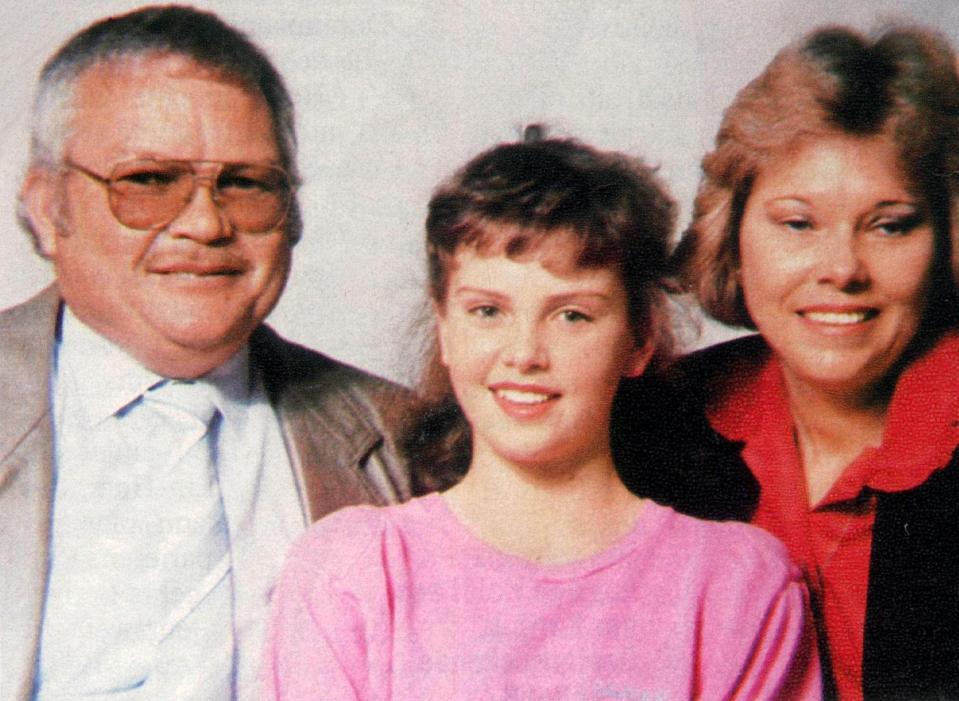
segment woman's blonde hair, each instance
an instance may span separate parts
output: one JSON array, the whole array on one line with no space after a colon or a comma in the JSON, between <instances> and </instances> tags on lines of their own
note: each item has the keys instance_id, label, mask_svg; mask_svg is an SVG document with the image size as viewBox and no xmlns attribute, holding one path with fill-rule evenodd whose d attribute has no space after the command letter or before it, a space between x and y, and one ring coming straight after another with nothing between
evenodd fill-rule
<instances>
[{"instance_id":1,"label":"woman's blonde hair","mask_svg":"<svg viewBox=\"0 0 959 701\"><path fill-rule=\"evenodd\" d=\"M702 161L702 179L694 204L693 220L677 248L674 262L684 289L693 293L707 314L728 325L756 328L745 306L739 279L739 226L755 177L801 141L833 135L888 137L898 148L906 177L928 204L937 236L936 256L930 314L940 325L952 323L958 308L951 270L950 218L959 182L959 92L953 53L947 41L932 31L914 27L894 27L871 39L845 27L821 28L780 52L760 75L740 91L724 115L713 149Z\"/></svg>"}]
</instances>

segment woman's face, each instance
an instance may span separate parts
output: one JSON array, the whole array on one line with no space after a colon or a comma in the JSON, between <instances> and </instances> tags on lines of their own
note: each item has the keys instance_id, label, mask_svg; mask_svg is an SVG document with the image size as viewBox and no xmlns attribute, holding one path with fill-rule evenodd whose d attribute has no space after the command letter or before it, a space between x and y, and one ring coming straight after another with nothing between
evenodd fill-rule
<instances>
[{"instance_id":1,"label":"woman's face","mask_svg":"<svg viewBox=\"0 0 959 701\"><path fill-rule=\"evenodd\" d=\"M472 248L461 248L453 258L446 301L436 315L443 362L447 368L458 400L472 428L474 460L497 459L520 465L539 467L561 464L574 464L608 454L610 408L621 376L641 374L650 355L646 348L637 349L631 334L625 289L617 272L603 268L581 268L576 265L577 246L571 236L558 234L517 260L498 254L485 255Z\"/></svg>"},{"instance_id":2,"label":"woman's face","mask_svg":"<svg viewBox=\"0 0 959 701\"><path fill-rule=\"evenodd\" d=\"M903 176L896 149L888 139L835 136L809 141L766 168L756 179L745 208L740 230L741 282L748 311L760 332L781 359L788 384L866 397L888 375L920 328L928 301L934 252L934 234L926 204L916 195Z\"/></svg>"}]
</instances>

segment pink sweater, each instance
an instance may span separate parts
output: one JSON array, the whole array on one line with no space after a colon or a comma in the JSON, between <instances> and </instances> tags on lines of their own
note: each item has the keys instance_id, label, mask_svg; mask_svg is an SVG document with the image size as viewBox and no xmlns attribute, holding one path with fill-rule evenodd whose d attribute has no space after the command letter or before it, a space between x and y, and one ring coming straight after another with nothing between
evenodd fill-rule
<instances>
[{"instance_id":1,"label":"pink sweater","mask_svg":"<svg viewBox=\"0 0 959 701\"><path fill-rule=\"evenodd\" d=\"M265 700L459 701L596 700L738 699L819 698L819 669L810 631L804 625L804 588L779 541L749 525L702 522L649 502L631 532L605 552L570 564L543 566L495 550L466 530L436 494L397 507L349 507L319 522L293 548L275 593L263 669Z\"/></svg>"}]
</instances>

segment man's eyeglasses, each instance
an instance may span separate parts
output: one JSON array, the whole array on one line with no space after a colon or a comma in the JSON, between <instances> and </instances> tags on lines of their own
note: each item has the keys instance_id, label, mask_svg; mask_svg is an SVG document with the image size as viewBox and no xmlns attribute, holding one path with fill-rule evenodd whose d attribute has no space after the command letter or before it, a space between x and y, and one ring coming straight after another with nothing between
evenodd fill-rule
<instances>
[{"instance_id":1,"label":"man's eyeglasses","mask_svg":"<svg viewBox=\"0 0 959 701\"><path fill-rule=\"evenodd\" d=\"M292 197L293 186L287 173L277 166L210 161L136 159L115 164L107 178L68 160L66 166L107 187L111 212L120 223L132 229L147 230L162 228L174 220L192 199L201 181L210 187L213 200L237 230L247 233L264 233L279 226L287 215ZM213 174L197 174L196 165L217 165Z\"/></svg>"}]
</instances>

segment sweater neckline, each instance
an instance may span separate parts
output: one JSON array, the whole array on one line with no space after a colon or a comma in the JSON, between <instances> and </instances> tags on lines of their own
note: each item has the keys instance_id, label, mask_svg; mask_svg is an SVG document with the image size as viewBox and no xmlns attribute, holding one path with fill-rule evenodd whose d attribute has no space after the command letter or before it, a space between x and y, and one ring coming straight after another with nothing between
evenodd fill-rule
<instances>
[{"instance_id":1,"label":"sweater neckline","mask_svg":"<svg viewBox=\"0 0 959 701\"><path fill-rule=\"evenodd\" d=\"M455 547L459 557L467 557L486 567L502 571L512 571L518 576L544 581L562 581L581 578L616 565L634 551L652 539L670 513L669 509L647 499L630 530L606 549L581 559L559 564L542 564L499 550L477 536L464 525L446 503L441 494L435 493L414 500L433 529L441 529L444 550Z\"/></svg>"}]
</instances>

